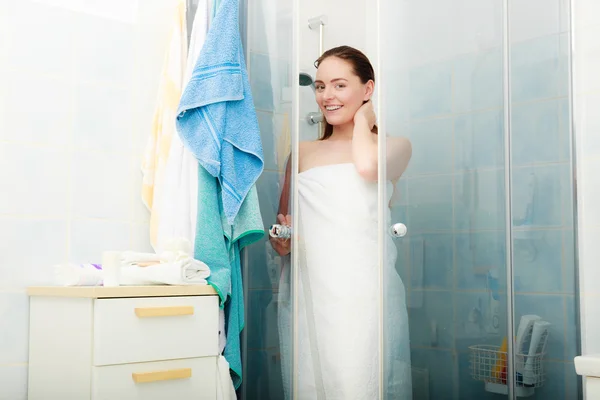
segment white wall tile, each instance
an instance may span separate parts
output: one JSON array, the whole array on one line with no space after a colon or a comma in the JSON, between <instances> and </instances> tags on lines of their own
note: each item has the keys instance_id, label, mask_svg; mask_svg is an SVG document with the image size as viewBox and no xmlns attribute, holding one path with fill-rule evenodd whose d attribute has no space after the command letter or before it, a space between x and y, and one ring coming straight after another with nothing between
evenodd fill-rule
<instances>
[{"instance_id":1,"label":"white wall tile","mask_svg":"<svg viewBox=\"0 0 600 400\"><path fill-rule=\"evenodd\" d=\"M72 180L71 194L73 215L77 217L102 218L109 219L126 220L130 219L131 211L131 190L133 178L132 169L132 158L126 153L114 153L88 152L82 151L73 154L73 159L71 172Z\"/></svg>"},{"instance_id":2,"label":"white wall tile","mask_svg":"<svg viewBox=\"0 0 600 400\"><path fill-rule=\"evenodd\" d=\"M510 2L510 25L511 41L516 42L558 33L561 31L560 4L560 0L519 0Z\"/></svg>"},{"instance_id":3,"label":"white wall tile","mask_svg":"<svg viewBox=\"0 0 600 400\"><path fill-rule=\"evenodd\" d=\"M576 21L576 27L582 27L599 24L598 17L600 14L600 3L596 0L571 0L573 4L575 21Z\"/></svg>"},{"instance_id":4,"label":"white wall tile","mask_svg":"<svg viewBox=\"0 0 600 400\"><path fill-rule=\"evenodd\" d=\"M132 223L130 227L131 231L130 242L129 250L130 249L134 251L144 252L148 252L153 253L154 251L150 243L149 236L149 225L140 223Z\"/></svg>"},{"instance_id":5,"label":"white wall tile","mask_svg":"<svg viewBox=\"0 0 600 400\"><path fill-rule=\"evenodd\" d=\"M129 249L130 239L130 224L125 222L118 222L103 220L81 219L76 218L71 221L70 228L70 232L69 261L79 263L102 262L102 253L105 251L121 251Z\"/></svg>"},{"instance_id":6,"label":"white wall tile","mask_svg":"<svg viewBox=\"0 0 600 400\"><path fill-rule=\"evenodd\" d=\"M140 199L141 183L140 161L151 127L158 84L172 20L169 16L178 0L0 0L0 158L2 162L0 173L0 240L3 245L0 267L0 400L25 400L27 395L28 299L23 291L28 286L53 284L53 264L100 261L104 250L125 250L152 251L149 241L148 213Z\"/></svg>"},{"instance_id":7,"label":"white wall tile","mask_svg":"<svg viewBox=\"0 0 600 400\"><path fill-rule=\"evenodd\" d=\"M250 13L249 36L249 43L250 51L287 59L291 59L291 53L292 29L293 25L292 18L292 1L263 0L249 2ZM304 1L301 7L306 7L307 5ZM306 24L302 25L301 30Z\"/></svg>"},{"instance_id":8,"label":"white wall tile","mask_svg":"<svg viewBox=\"0 0 600 400\"><path fill-rule=\"evenodd\" d=\"M30 142L61 146L67 145L70 137L73 111L73 87L70 78L57 78L25 72L15 72L7 73L3 90L4 102L0 102L0 106L5 116L4 126L0 133L0 139L22 142ZM35 100L31 97L35 95Z\"/></svg>"},{"instance_id":9,"label":"white wall tile","mask_svg":"<svg viewBox=\"0 0 600 400\"><path fill-rule=\"evenodd\" d=\"M84 1L78 0L31 0L37 3L50 5L68 9L79 12L130 23L137 22L137 16L138 0L88 0Z\"/></svg>"},{"instance_id":10,"label":"white wall tile","mask_svg":"<svg viewBox=\"0 0 600 400\"><path fill-rule=\"evenodd\" d=\"M37 74L44 74L48 73L65 77L71 76L74 68L73 47L73 27L78 15L66 10L26 1L12 1L7 10L6 20L7 24L6 28L7 54L6 61L13 69L33 71ZM26 25L30 29L25 29Z\"/></svg>"},{"instance_id":11,"label":"white wall tile","mask_svg":"<svg viewBox=\"0 0 600 400\"><path fill-rule=\"evenodd\" d=\"M4 293L0 292L0 365L4 364L27 363L28 357L29 299L25 292L13 293Z\"/></svg>"},{"instance_id":12,"label":"white wall tile","mask_svg":"<svg viewBox=\"0 0 600 400\"><path fill-rule=\"evenodd\" d=\"M600 69L600 43L597 39L600 35L600 21L595 25L585 25L577 23L574 28L574 36L575 40L573 52L574 89L576 94L580 94L592 92L600 90L600 74L597 73Z\"/></svg>"},{"instance_id":13,"label":"white wall tile","mask_svg":"<svg viewBox=\"0 0 600 400\"><path fill-rule=\"evenodd\" d=\"M86 81L99 82L109 82L113 85L129 85L133 77L134 65L135 27L133 25L92 15L79 14L74 28L74 48L76 56L74 60L78 78Z\"/></svg>"},{"instance_id":14,"label":"white wall tile","mask_svg":"<svg viewBox=\"0 0 600 400\"><path fill-rule=\"evenodd\" d=\"M578 136L577 138L580 150L580 156L581 160L592 158L600 158L600 119L598 116L598 110L600 110L600 94L585 94L576 97L575 102L575 119Z\"/></svg>"},{"instance_id":15,"label":"white wall tile","mask_svg":"<svg viewBox=\"0 0 600 400\"><path fill-rule=\"evenodd\" d=\"M87 149L125 152L132 150L133 136L133 122L134 116L131 98L132 94L130 90L106 86L81 84L76 88L74 125L73 130L74 144L77 149Z\"/></svg>"},{"instance_id":16,"label":"white wall tile","mask_svg":"<svg viewBox=\"0 0 600 400\"><path fill-rule=\"evenodd\" d=\"M65 219L26 219L10 217L0 218L0 243L2 243L2 261L0 265L0 288L11 288L21 290L27 286L39 284L48 284L52 282L52 275L51 266L66 261L67 237L67 225Z\"/></svg>"},{"instance_id":17,"label":"white wall tile","mask_svg":"<svg viewBox=\"0 0 600 400\"><path fill-rule=\"evenodd\" d=\"M27 400L27 365L0 365L0 389L0 400Z\"/></svg>"},{"instance_id":18,"label":"white wall tile","mask_svg":"<svg viewBox=\"0 0 600 400\"><path fill-rule=\"evenodd\" d=\"M0 144L0 157L3 167L0 171L0 214L57 215L65 215L67 208L67 182L68 160L66 151L58 149L23 145L4 142Z\"/></svg>"}]
</instances>

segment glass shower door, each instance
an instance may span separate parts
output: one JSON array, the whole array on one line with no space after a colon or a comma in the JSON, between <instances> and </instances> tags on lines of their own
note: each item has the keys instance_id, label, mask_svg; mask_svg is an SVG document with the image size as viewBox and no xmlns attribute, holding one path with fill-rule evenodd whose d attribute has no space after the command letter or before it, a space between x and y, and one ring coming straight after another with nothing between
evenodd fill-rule
<instances>
[{"instance_id":1,"label":"glass shower door","mask_svg":"<svg viewBox=\"0 0 600 400\"><path fill-rule=\"evenodd\" d=\"M405 290L409 327L411 380L413 399L494 399L507 397L507 341L512 335L507 331L505 181L503 102L502 9L500 0L454 1L426 0L379 0L380 55L381 123L388 136L385 141L388 154L393 153L391 143L399 137L407 137L412 143L412 157L404 175L381 198L381 208L391 207L390 225L403 222L407 228L406 236L389 240L397 252L396 270L402 278ZM401 297L389 287L383 287L383 316L391 313ZM384 335L391 335L395 326L384 326ZM389 359L394 350L387 348L383 352ZM385 378L395 380L393 369ZM384 281L396 272L388 270ZM399 398L384 393L384 398Z\"/></svg>"}]
</instances>

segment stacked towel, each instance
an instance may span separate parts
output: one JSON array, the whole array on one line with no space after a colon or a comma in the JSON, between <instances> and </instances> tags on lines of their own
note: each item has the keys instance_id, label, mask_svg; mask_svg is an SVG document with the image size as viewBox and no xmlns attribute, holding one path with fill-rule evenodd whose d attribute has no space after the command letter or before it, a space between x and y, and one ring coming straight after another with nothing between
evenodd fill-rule
<instances>
[{"instance_id":1,"label":"stacked towel","mask_svg":"<svg viewBox=\"0 0 600 400\"><path fill-rule=\"evenodd\" d=\"M133 285L207 285L207 279L210 275L210 271L207 265L190 257L188 258L170 262L157 263L152 265L145 266L141 266L137 264L127 265L123 265L121 271L120 284L124 286Z\"/></svg>"},{"instance_id":2,"label":"stacked towel","mask_svg":"<svg viewBox=\"0 0 600 400\"><path fill-rule=\"evenodd\" d=\"M207 284L206 280L210 275L210 269L205 263L193 258L193 251L191 243L185 238L176 238L166 243L164 251L159 254L127 251L121 254L121 285L150 285L157 284L178 285Z\"/></svg>"},{"instance_id":3,"label":"stacked towel","mask_svg":"<svg viewBox=\"0 0 600 400\"><path fill-rule=\"evenodd\" d=\"M239 31L238 0L222 0L208 33L197 62L191 79L184 90L178 110L177 129L181 139L198 160L202 167L219 180L222 191L222 199L224 212L229 224L233 225L234 220L246 196L262 172L264 164L262 147L258 123L250 89Z\"/></svg>"},{"instance_id":4,"label":"stacked towel","mask_svg":"<svg viewBox=\"0 0 600 400\"><path fill-rule=\"evenodd\" d=\"M154 115L152 130L146 146L141 168L143 176L142 189L142 200L150 212L150 242L157 250L158 233L159 225L163 217L162 212L164 207L161 203L164 187L164 177L172 139L175 135L175 124L174 120L183 85L183 76L186 63L187 39L186 16L186 4L184 0L179 0L174 17L174 22L168 49L164 62L159 86L158 99Z\"/></svg>"}]
</instances>

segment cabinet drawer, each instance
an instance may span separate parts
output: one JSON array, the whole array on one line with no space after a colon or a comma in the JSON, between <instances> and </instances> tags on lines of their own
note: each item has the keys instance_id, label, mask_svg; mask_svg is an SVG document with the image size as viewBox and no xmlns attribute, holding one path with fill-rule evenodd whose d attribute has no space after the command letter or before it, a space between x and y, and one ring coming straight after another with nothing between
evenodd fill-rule
<instances>
[{"instance_id":1,"label":"cabinet drawer","mask_svg":"<svg viewBox=\"0 0 600 400\"><path fill-rule=\"evenodd\" d=\"M167 399L188 400L212 400L216 398L216 356L192 359L96 367L92 371L92 400L163 400Z\"/></svg>"},{"instance_id":2,"label":"cabinet drawer","mask_svg":"<svg viewBox=\"0 0 600 400\"><path fill-rule=\"evenodd\" d=\"M95 366L210 356L216 356L218 352L218 296L195 296L191 297L162 297L97 299L94 306L93 362Z\"/></svg>"}]
</instances>

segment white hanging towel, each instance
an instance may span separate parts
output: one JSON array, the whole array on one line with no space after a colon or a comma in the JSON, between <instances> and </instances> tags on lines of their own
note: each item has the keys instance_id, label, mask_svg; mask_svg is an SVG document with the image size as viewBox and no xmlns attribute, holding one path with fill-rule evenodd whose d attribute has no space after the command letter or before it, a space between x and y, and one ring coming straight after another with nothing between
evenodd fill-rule
<instances>
[{"instance_id":1,"label":"white hanging towel","mask_svg":"<svg viewBox=\"0 0 600 400\"><path fill-rule=\"evenodd\" d=\"M178 134L172 136L169 155L167 161L164 180L164 189L161 194L161 218L158 228L155 250L158 254L163 250L166 243L174 238L186 238L193 244L195 240L197 214L198 162L188 149L184 146ZM184 78L183 88L189 82L196 62L204 42L208 29L209 8L207 0L200 0L194 18ZM171 120L175 126L175 114Z\"/></svg>"},{"instance_id":2,"label":"white hanging towel","mask_svg":"<svg viewBox=\"0 0 600 400\"><path fill-rule=\"evenodd\" d=\"M229 364L225 358L222 354L217 360L217 393L216 400L236 400L237 398L236 394L230 374L229 369Z\"/></svg>"},{"instance_id":3,"label":"white hanging towel","mask_svg":"<svg viewBox=\"0 0 600 400\"><path fill-rule=\"evenodd\" d=\"M161 220L163 207L160 202L165 188L164 177L172 139L176 136L176 126L175 121L177 109L182 92L184 75L187 57L187 41L186 4L184 0L180 0L174 10L173 16L174 20L167 51L163 64L151 133L147 143L141 166L142 174L142 201L150 212L150 242L156 249L158 228Z\"/></svg>"}]
</instances>

